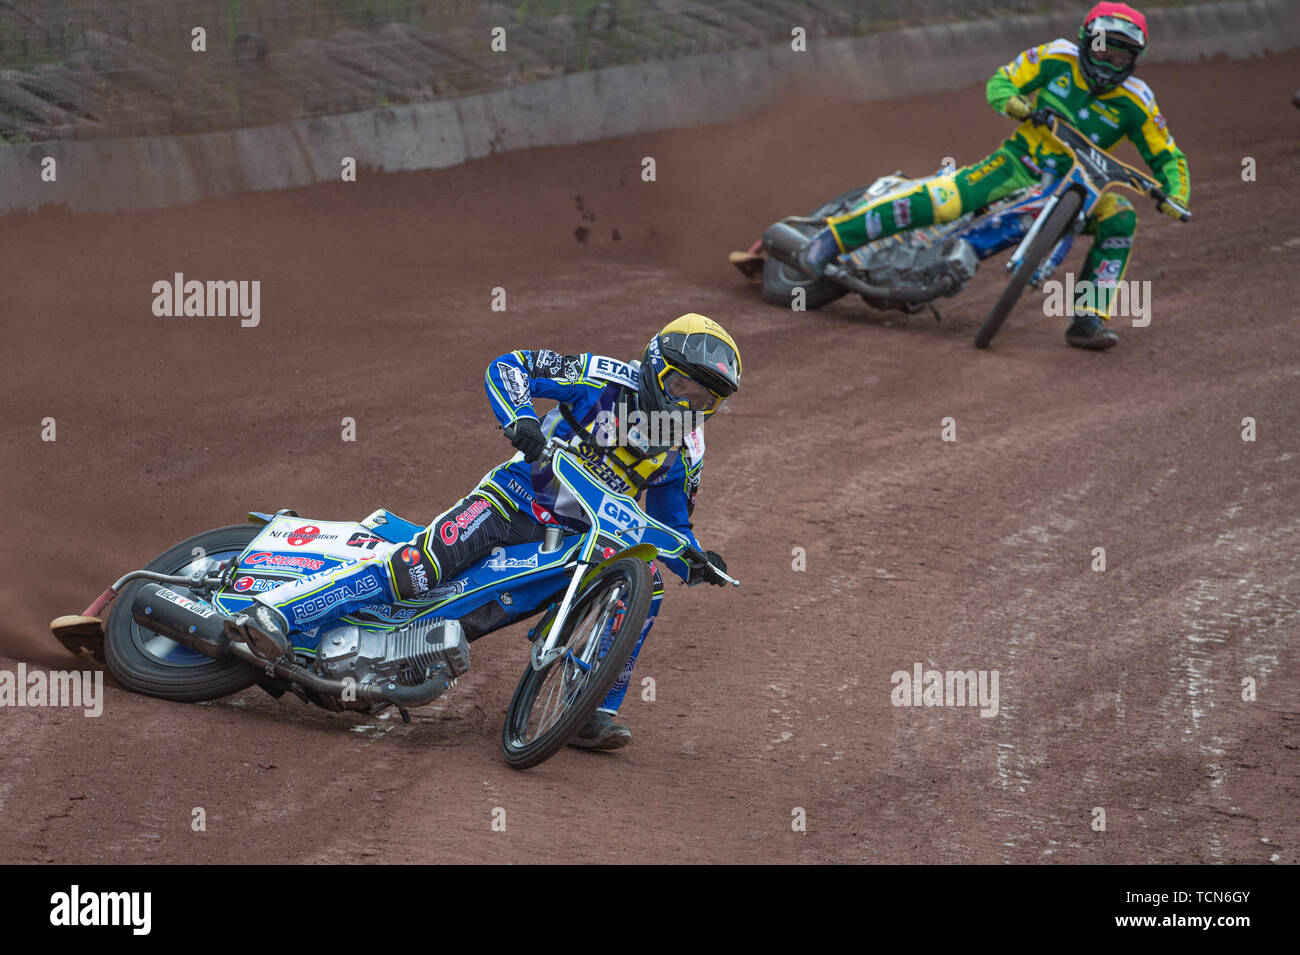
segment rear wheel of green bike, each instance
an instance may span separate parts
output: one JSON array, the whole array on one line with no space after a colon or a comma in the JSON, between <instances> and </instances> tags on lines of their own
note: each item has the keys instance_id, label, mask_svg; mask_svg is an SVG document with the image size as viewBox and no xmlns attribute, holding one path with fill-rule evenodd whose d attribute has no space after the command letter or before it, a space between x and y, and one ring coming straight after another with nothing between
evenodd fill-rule
<instances>
[{"instance_id":1,"label":"rear wheel of green bike","mask_svg":"<svg viewBox=\"0 0 1300 955\"><path fill-rule=\"evenodd\" d=\"M832 302L847 294L849 290L844 286L828 278L814 279L796 268L769 257L764 264L762 279L762 297L766 302L790 307L796 288L804 288L804 309L814 310ZM809 218L824 218L845 213L861 204L866 195L868 187L863 186L845 193L829 201L810 213ZM797 225L792 227L810 236L816 232L816 227L808 225Z\"/></svg>"}]
</instances>

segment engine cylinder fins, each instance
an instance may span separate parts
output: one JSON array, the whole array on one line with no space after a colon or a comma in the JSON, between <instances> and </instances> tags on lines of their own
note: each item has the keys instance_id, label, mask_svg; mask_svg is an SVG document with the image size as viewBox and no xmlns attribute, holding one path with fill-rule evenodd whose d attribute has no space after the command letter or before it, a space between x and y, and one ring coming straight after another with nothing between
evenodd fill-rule
<instances>
[{"instance_id":1,"label":"engine cylinder fins","mask_svg":"<svg viewBox=\"0 0 1300 955\"><path fill-rule=\"evenodd\" d=\"M444 666L450 679L469 671L469 645L459 621L434 618L427 621L418 621L389 633L389 656L408 659L426 672L437 669L440 664Z\"/></svg>"},{"instance_id":2,"label":"engine cylinder fins","mask_svg":"<svg viewBox=\"0 0 1300 955\"><path fill-rule=\"evenodd\" d=\"M338 680L350 678L362 685L374 685L390 682L403 686L416 686L440 673L449 683L469 670L469 643L459 621L436 618L428 620L419 620L391 631L371 630L353 626L336 627L322 634L315 661L316 671L327 678Z\"/></svg>"}]
</instances>

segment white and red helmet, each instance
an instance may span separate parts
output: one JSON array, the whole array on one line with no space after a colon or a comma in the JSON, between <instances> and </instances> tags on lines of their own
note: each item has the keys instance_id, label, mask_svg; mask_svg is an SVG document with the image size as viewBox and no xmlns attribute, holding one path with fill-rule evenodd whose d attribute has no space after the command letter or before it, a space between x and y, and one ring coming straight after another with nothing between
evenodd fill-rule
<instances>
[{"instance_id":1,"label":"white and red helmet","mask_svg":"<svg viewBox=\"0 0 1300 955\"><path fill-rule=\"evenodd\" d=\"M1079 62L1081 71L1090 90L1095 94L1104 93L1117 87L1134 72L1137 62L1147 45L1148 39L1146 20L1143 14L1123 3L1103 2L1095 5L1086 16L1079 33Z\"/></svg>"}]
</instances>

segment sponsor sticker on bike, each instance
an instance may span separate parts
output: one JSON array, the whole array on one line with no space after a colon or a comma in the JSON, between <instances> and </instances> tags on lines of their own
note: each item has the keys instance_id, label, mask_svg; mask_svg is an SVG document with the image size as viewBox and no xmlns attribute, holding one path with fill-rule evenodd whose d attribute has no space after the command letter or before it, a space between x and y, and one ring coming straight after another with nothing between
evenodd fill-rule
<instances>
[{"instance_id":1,"label":"sponsor sticker on bike","mask_svg":"<svg viewBox=\"0 0 1300 955\"><path fill-rule=\"evenodd\" d=\"M509 558L504 556L504 549L499 547L492 550L492 557L483 565L489 569L496 571L523 569L534 569L538 567L539 559L538 554L535 553L526 558Z\"/></svg>"},{"instance_id":2,"label":"sponsor sticker on bike","mask_svg":"<svg viewBox=\"0 0 1300 955\"><path fill-rule=\"evenodd\" d=\"M339 539L339 534L323 531L319 526L307 524L299 526L291 530L280 527L268 528L265 532L266 536L275 539L283 539L289 546L300 547L320 541L330 541Z\"/></svg>"},{"instance_id":3,"label":"sponsor sticker on bike","mask_svg":"<svg viewBox=\"0 0 1300 955\"><path fill-rule=\"evenodd\" d=\"M367 532L356 532L347 539L346 544L348 546L373 550L384 542L382 538L377 537Z\"/></svg>"},{"instance_id":4,"label":"sponsor sticker on bike","mask_svg":"<svg viewBox=\"0 0 1300 955\"><path fill-rule=\"evenodd\" d=\"M265 593L295 578L290 578L259 576L246 575L237 577L233 584L233 589L240 593Z\"/></svg>"},{"instance_id":5,"label":"sponsor sticker on bike","mask_svg":"<svg viewBox=\"0 0 1300 955\"><path fill-rule=\"evenodd\" d=\"M356 523L330 522L323 521L306 523L300 518L278 518L266 527L252 545L262 551L291 551L302 549L318 555L350 561L366 559L383 550L377 543L372 545L367 541L378 538L369 530ZM323 561L316 561L316 567L304 564L299 570L320 570L325 566Z\"/></svg>"},{"instance_id":6,"label":"sponsor sticker on bike","mask_svg":"<svg viewBox=\"0 0 1300 955\"><path fill-rule=\"evenodd\" d=\"M287 555L263 551L251 554L240 562L240 567L265 567L314 573L324 568L326 560L300 555Z\"/></svg>"},{"instance_id":7,"label":"sponsor sticker on bike","mask_svg":"<svg viewBox=\"0 0 1300 955\"><path fill-rule=\"evenodd\" d=\"M350 584L345 581L303 602L295 611L295 619L299 622L306 622L325 615L337 604L352 600L360 600L382 591L379 582L369 575L358 578Z\"/></svg>"},{"instance_id":8,"label":"sponsor sticker on bike","mask_svg":"<svg viewBox=\"0 0 1300 955\"><path fill-rule=\"evenodd\" d=\"M621 500L611 495L604 495L599 508L599 516L602 523L610 524L623 531L622 537L638 543L644 535L645 520L640 516L634 507L630 507L625 499Z\"/></svg>"},{"instance_id":9,"label":"sponsor sticker on bike","mask_svg":"<svg viewBox=\"0 0 1300 955\"><path fill-rule=\"evenodd\" d=\"M157 597L168 601L190 612L207 619L216 615L216 611L206 604L201 603L165 588L159 588L156 593Z\"/></svg>"},{"instance_id":10,"label":"sponsor sticker on bike","mask_svg":"<svg viewBox=\"0 0 1300 955\"><path fill-rule=\"evenodd\" d=\"M384 604L370 605L350 616L365 619L373 619L385 623L400 623L411 619L421 612L421 608L389 605Z\"/></svg>"}]
</instances>

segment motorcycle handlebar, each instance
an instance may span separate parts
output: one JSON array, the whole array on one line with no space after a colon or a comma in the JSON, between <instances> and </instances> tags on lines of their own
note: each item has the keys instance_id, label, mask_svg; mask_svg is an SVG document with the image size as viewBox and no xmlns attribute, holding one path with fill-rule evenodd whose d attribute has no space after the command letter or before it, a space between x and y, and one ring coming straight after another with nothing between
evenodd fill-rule
<instances>
[{"instance_id":1,"label":"motorcycle handlebar","mask_svg":"<svg viewBox=\"0 0 1300 955\"><path fill-rule=\"evenodd\" d=\"M1032 124L1042 126L1051 126L1051 120L1055 117L1059 117L1064 118L1060 114L1049 106L1040 106L1033 111L1028 118Z\"/></svg>"},{"instance_id":2,"label":"motorcycle handlebar","mask_svg":"<svg viewBox=\"0 0 1300 955\"><path fill-rule=\"evenodd\" d=\"M1152 184L1147 188L1147 193L1157 205L1164 203L1168 203L1179 213L1178 217L1180 221L1186 222L1190 220L1191 214L1189 210L1170 199L1166 193L1157 185ZM1064 122L1068 122L1067 117L1049 106L1040 106L1033 111L1029 117L1029 121L1037 126L1052 127L1054 118Z\"/></svg>"},{"instance_id":3,"label":"motorcycle handlebar","mask_svg":"<svg viewBox=\"0 0 1300 955\"><path fill-rule=\"evenodd\" d=\"M718 568L710 562L705 554L692 546L683 551L682 557L689 565L707 568L707 572L713 575L725 583L729 583L733 586L740 586L740 582ZM704 581L696 581L701 584Z\"/></svg>"},{"instance_id":4,"label":"motorcycle handlebar","mask_svg":"<svg viewBox=\"0 0 1300 955\"><path fill-rule=\"evenodd\" d=\"M1190 211L1168 197L1168 196L1160 187L1156 186L1150 190L1150 196L1158 205L1162 203L1167 203L1179 213L1178 217L1180 221L1185 222L1189 221L1191 217Z\"/></svg>"},{"instance_id":5,"label":"motorcycle handlebar","mask_svg":"<svg viewBox=\"0 0 1300 955\"><path fill-rule=\"evenodd\" d=\"M704 553L698 549L688 545L682 552L682 558L688 565L705 567L710 574L733 586L740 586L740 582L712 564ZM544 465L549 464L557 451L569 449L569 443L553 435L547 441L546 445L538 459L540 464Z\"/></svg>"}]
</instances>

